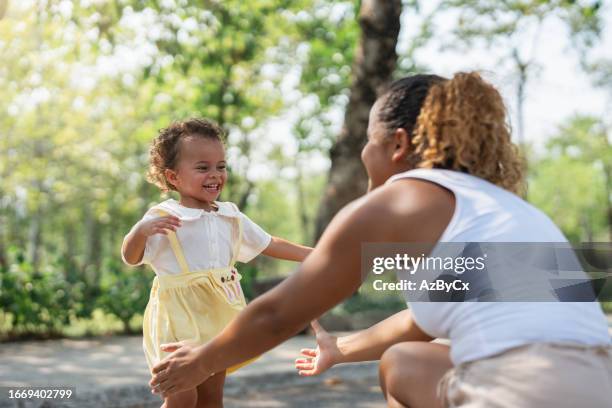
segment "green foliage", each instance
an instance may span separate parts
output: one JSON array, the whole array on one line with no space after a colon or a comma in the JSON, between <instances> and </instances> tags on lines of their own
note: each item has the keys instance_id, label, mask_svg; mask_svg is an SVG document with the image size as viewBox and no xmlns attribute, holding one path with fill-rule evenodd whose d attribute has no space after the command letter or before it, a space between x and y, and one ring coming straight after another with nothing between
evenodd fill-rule
<instances>
[{"instance_id":1,"label":"green foliage","mask_svg":"<svg viewBox=\"0 0 612 408\"><path fill-rule=\"evenodd\" d=\"M529 200L536 206L548 214L572 242L591 241L597 236L601 237L606 231L604 196L602 189L592 187L602 185L602 179L597 169L566 156L562 156L558 158L546 160L539 163L532 173L529 184ZM559 180L566 180L562 184Z\"/></svg>"},{"instance_id":2,"label":"green foliage","mask_svg":"<svg viewBox=\"0 0 612 408\"><path fill-rule=\"evenodd\" d=\"M17 337L32 335L54 336L60 333L63 326L68 324L73 311L74 303L72 296L73 289L65 279L63 274L52 265L48 266L41 270L34 270L31 264L27 263L20 254L16 254L16 260L7 268L0 268L0 308L5 316L9 314L12 328L10 333L3 333L4 336Z\"/></svg>"},{"instance_id":3,"label":"green foliage","mask_svg":"<svg viewBox=\"0 0 612 408\"><path fill-rule=\"evenodd\" d=\"M321 174L310 179L303 181L306 199L304 203L298 203L298 194L292 180L279 179L261 182L251 197L251 201L248 207L247 215L258 222L260 226L270 233L288 240L307 244L311 236L308 228L304 229L296 209L301 205L305 206L306 217L311 220L315 217L317 199L324 184L324 178ZM294 262L280 261L267 257L259 257L254 262L259 277L266 277L287 275L297 267ZM309 223L307 227L311 227L313 223Z\"/></svg>"},{"instance_id":4,"label":"green foliage","mask_svg":"<svg viewBox=\"0 0 612 408\"><path fill-rule=\"evenodd\" d=\"M597 0L581 2L562 0L552 0L548 1L536 0L514 0L501 2L494 0L444 0L441 4L442 9L458 11L458 17L454 30L457 37L470 44L476 41L483 41L491 45L501 45L517 38L531 25L540 24L547 18L558 18L569 28L571 41L580 49L591 46L599 37L602 25L601 6L601 1Z\"/></svg>"},{"instance_id":5,"label":"green foliage","mask_svg":"<svg viewBox=\"0 0 612 408\"><path fill-rule=\"evenodd\" d=\"M355 49L358 42L359 34L357 18L358 2L352 1L344 1L331 3L323 1L314 1L311 7L293 16L299 36L302 40L297 57L302 59L301 64L301 77L300 86L303 93L316 95L322 107L328 107L337 96L346 94L350 84L351 66L353 62Z\"/></svg>"},{"instance_id":6,"label":"green foliage","mask_svg":"<svg viewBox=\"0 0 612 408\"><path fill-rule=\"evenodd\" d=\"M133 272L118 264L121 239L152 203L162 199L156 188L145 181L148 145L158 130L173 120L193 116L205 116L219 121L229 132L228 149L233 174L222 199L248 204L254 202L271 212L282 213L285 223L264 218L262 211L253 217L272 233L299 239L294 199L280 191L277 197L246 177L251 167L253 146L259 135L254 131L282 108L281 94L277 86L287 64L275 57L279 44L292 42L296 31L288 17L295 11L289 1L260 0L247 3L240 1L214 2L177 1L178 8L167 8L171 2L143 1L99 2L49 3L47 8L34 1L12 2L9 12L0 22L0 54L4 60L17 62L0 66L0 133L0 261L5 258L9 247L19 248L21 262L11 261L3 271L3 311L12 316L14 330L57 330L69 320L91 319L96 310L118 316L127 332L143 308L151 278L150 272ZM40 313L37 308L67 302L66 313ZM260 267L254 264L244 273L247 289ZM21 288L33 283L38 306ZM283 273L273 262L265 269L269 274ZM47 285L48 294L36 285L42 282ZM68 298L57 298L58 290L63 290Z\"/></svg>"},{"instance_id":7,"label":"green foliage","mask_svg":"<svg viewBox=\"0 0 612 408\"><path fill-rule=\"evenodd\" d=\"M289 190L290 184L281 180L270 180L260 182L257 190L251 197L252 200L248 208L247 215L257 220L260 225L268 231L290 240L300 241L299 228L296 217L292 214L295 204L295 193Z\"/></svg>"},{"instance_id":8,"label":"green foliage","mask_svg":"<svg viewBox=\"0 0 612 408\"><path fill-rule=\"evenodd\" d=\"M607 212L610 205L612 187L610 177L612 166L612 151L607 134L598 119L586 116L576 116L560 127L559 133L547 143L547 155L534 161L530 166L529 189L529 201L546 212L573 242L596 241L608 241L610 229L607 217Z\"/></svg>"},{"instance_id":9,"label":"green foliage","mask_svg":"<svg viewBox=\"0 0 612 408\"><path fill-rule=\"evenodd\" d=\"M139 268L126 273L125 266L120 263L120 260L113 259L109 259L102 277L101 284L101 294L95 303L104 311L118 317L121 321L123 325L123 331L128 334L132 331L130 323L135 316L143 313L148 301L152 278L152 271Z\"/></svg>"},{"instance_id":10,"label":"green foliage","mask_svg":"<svg viewBox=\"0 0 612 408\"><path fill-rule=\"evenodd\" d=\"M516 103L516 121L514 134L522 148L524 144L524 105L528 84L537 76L540 69L540 54L538 50L541 46L540 35L547 27L548 22L554 21L567 28L568 35L566 39L580 55L579 61L583 61L585 55L599 39L602 29L603 13L600 0L579 2L562 0L513 0L500 2L495 0L441 0L440 9L457 17L451 25L451 37L445 41L445 48L458 48L467 52L477 46L483 46L498 55L492 66L498 76L511 74L515 79Z\"/></svg>"}]
</instances>

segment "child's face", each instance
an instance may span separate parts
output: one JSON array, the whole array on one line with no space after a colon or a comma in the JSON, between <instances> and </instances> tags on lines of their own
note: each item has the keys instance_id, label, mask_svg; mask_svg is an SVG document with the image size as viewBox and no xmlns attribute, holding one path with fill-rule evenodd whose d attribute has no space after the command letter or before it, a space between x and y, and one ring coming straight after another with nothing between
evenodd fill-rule
<instances>
[{"instance_id":1,"label":"child's face","mask_svg":"<svg viewBox=\"0 0 612 408\"><path fill-rule=\"evenodd\" d=\"M166 176L181 195L181 199L188 199L210 204L218 198L227 179L225 153L223 145L220 141L194 136L190 136L181 140L178 162L174 170L166 169Z\"/></svg>"}]
</instances>

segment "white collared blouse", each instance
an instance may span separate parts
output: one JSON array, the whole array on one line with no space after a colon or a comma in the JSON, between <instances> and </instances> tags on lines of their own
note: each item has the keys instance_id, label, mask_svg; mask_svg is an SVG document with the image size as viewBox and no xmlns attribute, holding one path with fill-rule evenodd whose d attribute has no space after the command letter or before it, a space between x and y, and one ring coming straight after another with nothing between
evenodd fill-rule
<instances>
[{"instance_id":1,"label":"white collared blouse","mask_svg":"<svg viewBox=\"0 0 612 408\"><path fill-rule=\"evenodd\" d=\"M261 253L270 244L271 236L239 210L235 205L229 202L215 202L218 207L218 211L208 211L185 207L172 198L150 208L139 223L161 216L158 210L177 216L181 221L182 226L177 229L176 234L184 253L190 271L198 271L228 266L232 259L232 251L236 243L236 218L240 219L242 226L242 238L236 259L240 262L248 262ZM156 234L148 237L142 260L136 265L147 264L151 265L157 275L175 275L181 273L180 267L172 250L167 236L162 234Z\"/></svg>"}]
</instances>

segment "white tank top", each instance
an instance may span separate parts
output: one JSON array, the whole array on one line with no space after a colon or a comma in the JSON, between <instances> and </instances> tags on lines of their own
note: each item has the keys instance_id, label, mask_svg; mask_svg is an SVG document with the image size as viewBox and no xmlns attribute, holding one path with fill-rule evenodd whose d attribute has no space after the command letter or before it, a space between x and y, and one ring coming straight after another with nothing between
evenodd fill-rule
<instances>
[{"instance_id":1,"label":"white tank top","mask_svg":"<svg viewBox=\"0 0 612 408\"><path fill-rule=\"evenodd\" d=\"M451 359L455 365L469 361L484 358L524 344L543 342L557 342L593 345L610 344L606 318L598 302L408 302L415 320L419 327L432 337L449 338L451 342ZM519 197L483 179L455 171L435 169L417 169L394 175L387 183L406 178L415 178L430 181L451 191L455 197L455 211L439 242L567 242L566 238L553 222L542 212Z\"/></svg>"}]
</instances>

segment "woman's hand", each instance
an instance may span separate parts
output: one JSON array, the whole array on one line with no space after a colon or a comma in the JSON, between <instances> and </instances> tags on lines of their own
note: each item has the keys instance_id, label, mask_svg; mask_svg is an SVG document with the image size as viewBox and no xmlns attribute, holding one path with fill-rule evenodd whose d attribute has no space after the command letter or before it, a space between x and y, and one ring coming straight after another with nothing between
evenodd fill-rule
<instances>
[{"instance_id":1,"label":"woman's hand","mask_svg":"<svg viewBox=\"0 0 612 408\"><path fill-rule=\"evenodd\" d=\"M169 395L179 392L193 389L210 377L212 374L205 371L202 366L199 357L199 347L192 343L183 341L181 342L162 345L161 348L164 352L174 352L155 366L152 371L153 376L149 384L154 394L160 394L165 398Z\"/></svg>"},{"instance_id":2,"label":"woman's hand","mask_svg":"<svg viewBox=\"0 0 612 408\"><path fill-rule=\"evenodd\" d=\"M181 222L179 218L175 216L171 215L167 215L140 222L137 228L137 233L138 233L146 237L156 234L163 234L167 236L168 230L175 231L181 226Z\"/></svg>"},{"instance_id":3,"label":"woman's hand","mask_svg":"<svg viewBox=\"0 0 612 408\"><path fill-rule=\"evenodd\" d=\"M295 362L295 367L298 371L298 374L302 376L310 376L319 375L340 361L341 353L337 345L337 337L331 335L322 328L323 327L315 320L310 323L316 335L317 349L302 349L301 354L306 358L298 358Z\"/></svg>"}]
</instances>

